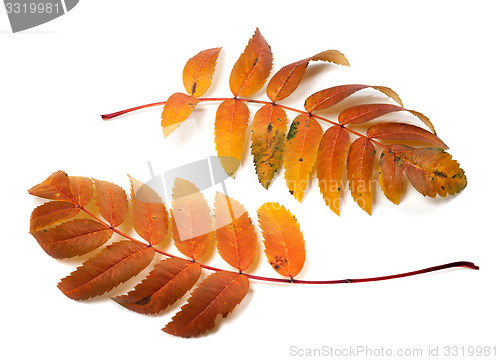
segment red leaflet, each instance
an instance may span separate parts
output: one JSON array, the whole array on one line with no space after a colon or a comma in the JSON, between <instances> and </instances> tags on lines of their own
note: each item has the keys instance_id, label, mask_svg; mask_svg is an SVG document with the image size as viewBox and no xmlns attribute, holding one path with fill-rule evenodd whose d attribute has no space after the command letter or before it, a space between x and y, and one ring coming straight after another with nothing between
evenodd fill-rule
<instances>
[{"instance_id":1,"label":"red leaflet","mask_svg":"<svg viewBox=\"0 0 500 360\"><path fill-rule=\"evenodd\" d=\"M125 191L119 186L109 182L94 179L95 189L95 202L103 218L110 223L113 228L119 225L124 221L128 211L128 206L127 197Z\"/></svg>"},{"instance_id":2,"label":"red leaflet","mask_svg":"<svg viewBox=\"0 0 500 360\"><path fill-rule=\"evenodd\" d=\"M155 253L154 249L145 245L130 241L122 241L111 245L95 256L89 259L58 284L58 288L68 297L75 300L83 300L104 294L120 284L126 281L140 272L152 261Z\"/></svg>"},{"instance_id":3,"label":"red leaflet","mask_svg":"<svg viewBox=\"0 0 500 360\"><path fill-rule=\"evenodd\" d=\"M200 190L192 183L184 179L176 178L171 196L173 197L171 213L172 227L172 236L176 246L181 253L195 260L205 253L213 236L212 218L210 209Z\"/></svg>"},{"instance_id":4,"label":"red leaflet","mask_svg":"<svg viewBox=\"0 0 500 360\"><path fill-rule=\"evenodd\" d=\"M347 162L347 178L348 178L351 196L360 207L369 214L371 214L372 206L372 195L374 188L373 182L372 184L375 154L375 149L371 142L365 138L358 138L353 142L349 151Z\"/></svg>"},{"instance_id":5,"label":"red leaflet","mask_svg":"<svg viewBox=\"0 0 500 360\"><path fill-rule=\"evenodd\" d=\"M61 201L52 201L43 204L33 210L30 220L30 232L36 231L49 226L59 223L63 221L71 218L75 216L79 213L80 209L76 206L70 203Z\"/></svg>"},{"instance_id":6,"label":"red leaflet","mask_svg":"<svg viewBox=\"0 0 500 360\"><path fill-rule=\"evenodd\" d=\"M168 214L166 208L161 199L155 191L148 186L130 177L131 187L131 210L132 220L134 228L139 235L151 244L155 245L165 238L168 228Z\"/></svg>"},{"instance_id":7,"label":"red leaflet","mask_svg":"<svg viewBox=\"0 0 500 360\"><path fill-rule=\"evenodd\" d=\"M229 82L231 91L235 97L244 97L252 95L262 88L269 75L272 68L272 54L271 49L267 42L257 28L254 35L249 41L247 46L235 64L231 72Z\"/></svg>"},{"instance_id":8,"label":"red leaflet","mask_svg":"<svg viewBox=\"0 0 500 360\"><path fill-rule=\"evenodd\" d=\"M239 202L220 193L217 193L214 206L216 231L217 247L220 255L227 263L241 271L246 270L251 264L255 257L257 250L257 242L255 230L251 220L247 212Z\"/></svg>"},{"instance_id":9,"label":"red leaflet","mask_svg":"<svg viewBox=\"0 0 500 360\"><path fill-rule=\"evenodd\" d=\"M70 258L76 256L85 254L96 249L105 243L111 238L113 231L108 227L96 221L88 219L76 219L78 220L69 221L55 227L32 232L32 234L46 253L55 258Z\"/></svg>"},{"instance_id":10,"label":"red leaflet","mask_svg":"<svg viewBox=\"0 0 500 360\"><path fill-rule=\"evenodd\" d=\"M308 97L305 102L305 108L307 112L315 111L329 108L335 105L347 97L360 90L367 88L372 88L383 93L395 101L402 106L402 103L398 95L394 91L389 88L380 86L372 86L366 85L353 84L349 85L341 85L319 91Z\"/></svg>"},{"instance_id":11,"label":"red leaflet","mask_svg":"<svg viewBox=\"0 0 500 360\"><path fill-rule=\"evenodd\" d=\"M338 215L340 214L340 196L342 177L349 150L350 140L348 132L343 128L339 126L332 126L324 133L318 150L317 165L317 173L318 183L322 195L327 205Z\"/></svg>"},{"instance_id":12,"label":"red leaflet","mask_svg":"<svg viewBox=\"0 0 500 360\"><path fill-rule=\"evenodd\" d=\"M215 318L220 314L225 317L240 303L248 292L249 284L248 278L244 275L223 271L218 271L206 278L193 292L186 305L182 306L181 310L172 319L162 330L172 335L184 337L193 337L201 335L215 326Z\"/></svg>"},{"instance_id":13,"label":"red leaflet","mask_svg":"<svg viewBox=\"0 0 500 360\"><path fill-rule=\"evenodd\" d=\"M195 97L200 97L207 91L211 84L213 73L214 73L216 64L221 48L214 48L202 51L190 59L189 59L184 68L182 77L185 89L191 95Z\"/></svg>"},{"instance_id":14,"label":"red leaflet","mask_svg":"<svg viewBox=\"0 0 500 360\"><path fill-rule=\"evenodd\" d=\"M390 122L386 123L381 123L371 126L366 133L367 137L372 138L390 140L405 140L416 141L426 143L440 148L447 149L446 144L434 134L422 128L409 124Z\"/></svg>"},{"instance_id":15,"label":"red leaflet","mask_svg":"<svg viewBox=\"0 0 500 360\"><path fill-rule=\"evenodd\" d=\"M155 266L148 276L131 291L125 295L119 296L112 299L127 309L144 314L155 314L164 310L184 295L188 290L192 288L200 276L201 270L200 265L186 260L174 258L167 258Z\"/></svg>"}]
</instances>

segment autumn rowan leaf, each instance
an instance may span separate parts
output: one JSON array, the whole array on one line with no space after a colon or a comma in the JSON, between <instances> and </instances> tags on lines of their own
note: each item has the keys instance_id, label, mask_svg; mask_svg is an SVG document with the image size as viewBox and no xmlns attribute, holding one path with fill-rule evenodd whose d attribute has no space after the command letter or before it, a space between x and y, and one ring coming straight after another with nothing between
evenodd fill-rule
<instances>
[{"instance_id":1,"label":"autumn rowan leaf","mask_svg":"<svg viewBox=\"0 0 500 360\"><path fill-rule=\"evenodd\" d=\"M294 120L291 125L286 139L284 157L285 177L287 186L291 194L300 202L301 202L315 164L318 150L323 132L321 127L315 119L306 114L300 114Z\"/></svg>"},{"instance_id":2,"label":"autumn rowan leaf","mask_svg":"<svg viewBox=\"0 0 500 360\"><path fill-rule=\"evenodd\" d=\"M211 84L217 61L221 48L214 48L202 51L190 59L189 59L184 68L182 76L184 86L189 95L196 97L200 97L207 91Z\"/></svg>"},{"instance_id":3,"label":"autumn rowan leaf","mask_svg":"<svg viewBox=\"0 0 500 360\"><path fill-rule=\"evenodd\" d=\"M244 102L234 99L229 99L222 102L217 109L215 121L215 140L216 150L222 166L229 176L234 176L240 164L246 135L246 130L248 126L249 114L249 110L247 106Z\"/></svg>"},{"instance_id":4,"label":"autumn rowan leaf","mask_svg":"<svg viewBox=\"0 0 500 360\"><path fill-rule=\"evenodd\" d=\"M211 211L209 206L199 189L192 183L184 179L176 178L172 192L172 207L171 211L172 229L172 235L175 244L179 251L185 255L195 260L205 253L213 236L213 228Z\"/></svg>"},{"instance_id":5,"label":"autumn rowan leaf","mask_svg":"<svg viewBox=\"0 0 500 360\"><path fill-rule=\"evenodd\" d=\"M270 80L266 90L267 95L272 102L286 98L296 89L302 80L310 61L320 61L331 62L339 65L350 66L345 56L337 50L328 50L313 56L293 63L285 66L278 71Z\"/></svg>"},{"instance_id":6,"label":"autumn rowan leaf","mask_svg":"<svg viewBox=\"0 0 500 360\"><path fill-rule=\"evenodd\" d=\"M135 179L130 178L131 186L131 215L134 228L139 235L151 244L155 245L165 238L168 228L168 214L166 208L158 194L147 185L142 183Z\"/></svg>"},{"instance_id":7,"label":"autumn rowan leaf","mask_svg":"<svg viewBox=\"0 0 500 360\"><path fill-rule=\"evenodd\" d=\"M48 199L66 201L73 202L73 196L71 192L70 184L68 176L65 172L61 171L57 171L52 174L45 180L41 183L29 189L28 193L32 195Z\"/></svg>"},{"instance_id":8,"label":"autumn rowan leaf","mask_svg":"<svg viewBox=\"0 0 500 360\"><path fill-rule=\"evenodd\" d=\"M96 249L104 244L111 238L113 231L108 227L96 221L89 219L78 219L66 222L55 227L32 232L32 234L36 239L39 244L48 255L58 259L69 258L85 254Z\"/></svg>"},{"instance_id":9,"label":"autumn rowan leaf","mask_svg":"<svg viewBox=\"0 0 500 360\"><path fill-rule=\"evenodd\" d=\"M371 126L366 133L367 137L371 138L387 140L417 141L438 147L438 148L447 149L446 144L434 134L424 129L410 124L391 122L381 123Z\"/></svg>"},{"instance_id":10,"label":"autumn rowan leaf","mask_svg":"<svg viewBox=\"0 0 500 360\"><path fill-rule=\"evenodd\" d=\"M317 162L317 173L318 183L322 195L327 205L338 215L340 214L340 196L342 177L349 151L350 139L348 132L342 127L338 126L332 126L324 132L318 151Z\"/></svg>"},{"instance_id":11,"label":"autumn rowan leaf","mask_svg":"<svg viewBox=\"0 0 500 360\"><path fill-rule=\"evenodd\" d=\"M161 124L165 138L169 135L183 123L189 116L197 104L198 104L199 100L192 96L187 95L182 93L175 93L169 97L164 106L163 111L161 115L162 119Z\"/></svg>"},{"instance_id":12,"label":"autumn rowan leaf","mask_svg":"<svg viewBox=\"0 0 500 360\"><path fill-rule=\"evenodd\" d=\"M307 112L311 112L326 109L332 107L356 92L368 88L372 88L381 92L394 100L402 107L402 103L397 93L387 87L356 84L351 84L349 85L341 85L319 91L313 94L307 98L304 105Z\"/></svg>"},{"instance_id":13,"label":"autumn rowan leaf","mask_svg":"<svg viewBox=\"0 0 500 360\"><path fill-rule=\"evenodd\" d=\"M176 258L167 258L160 262L155 267L142 282L137 285L133 290L124 295L113 298L114 301L128 309L143 314L155 314L164 310L179 299L194 286L200 276L201 268L198 263Z\"/></svg>"},{"instance_id":14,"label":"autumn rowan leaf","mask_svg":"<svg viewBox=\"0 0 500 360\"><path fill-rule=\"evenodd\" d=\"M417 117L435 133L434 127L429 119L425 115L413 110L408 110L402 107L390 104L362 104L345 109L338 116L339 123L343 125L350 124L361 124L372 120L383 115L393 112L402 111L408 111Z\"/></svg>"},{"instance_id":15,"label":"autumn rowan leaf","mask_svg":"<svg viewBox=\"0 0 500 360\"><path fill-rule=\"evenodd\" d=\"M192 293L186 305L182 306L181 310L172 319L162 330L173 335L183 337L196 337L214 328L216 316L220 314L225 318L240 303L248 292L249 284L248 278L244 275L231 272L222 271L218 271L213 274L208 276Z\"/></svg>"},{"instance_id":16,"label":"autumn rowan leaf","mask_svg":"<svg viewBox=\"0 0 500 360\"><path fill-rule=\"evenodd\" d=\"M72 194L76 205L83 207L89 203L93 196L94 190L93 184L91 179L86 177L71 176L69 177L70 189Z\"/></svg>"},{"instance_id":17,"label":"autumn rowan leaf","mask_svg":"<svg viewBox=\"0 0 500 360\"><path fill-rule=\"evenodd\" d=\"M271 49L267 42L261 34L257 27L254 35L249 41L247 46L235 64L231 72L229 82L231 91L235 97L245 97L253 95L262 88L268 77L272 68L272 54Z\"/></svg>"},{"instance_id":18,"label":"autumn rowan leaf","mask_svg":"<svg viewBox=\"0 0 500 360\"><path fill-rule=\"evenodd\" d=\"M302 233L298 224L294 216L284 207L276 203L265 203L257 211L260 225L264 239L265 251L268 261L275 270L281 275L293 278L301 271L305 262L305 245Z\"/></svg>"},{"instance_id":19,"label":"autumn rowan leaf","mask_svg":"<svg viewBox=\"0 0 500 360\"><path fill-rule=\"evenodd\" d=\"M287 127L287 117L285 112L281 107L268 104L258 110L255 114L252 125L251 147L251 151L256 172L260 183L267 189L279 167L281 166Z\"/></svg>"},{"instance_id":20,"label":"autumn rowan leaf","mask_svg":"<svg viewBox=\"0 0 500 360\"><path fill-rule=\"evenodd\" d=\"M83 300L104 294L125 281L136 275L146 267L153 259L155 252L153 248L131 241L120 241L109 246L95 256L89 259L68 276L61 280L57 287L68 297L75 300Z\"/></svg>"},{"instance_id":21,"label":"autumn rowan leaf","mask_svg":"<svg viewBox=\"0 0 500 360\"><path fill-rule=\"evenodd\" d=\"M257 243L255 230L251 220L245 208L237 201L221 193L217 193L214 204L215 221L217 246L220 255L227 263L241 271L245 271L252 263L257 252Z\"/></svg>"},{"instance_id":22,"label":"autumn rowan leaf","mask_svg":"<svg viewBox=\"0 0 500 360\"><path fill-rule=\"evenodd\" d=\"M464 171L460 167L457 161L453 160L451 155L441 149L433 148L413 148L401 145L394 145L389 148L398 157L402 160L404 173L406 174L411 183L422 195L431 197L440 196L453 195L459 192L465 188L467 181Z\"/></svg>"},{"instance_id":23,"label":"autumn rowan leaf","mask_svg":"<svg viewBox=\"0 0 500 360\"><path fill-rule=\"evenodd\" d=\"M388 149L384 149L380 155L379 166L379 181L383 192L386 197L395 204L399 204L403 188L403 173L402 160Z\"/></svg>"},{"instance_id":24,"label":"autumn rowan leaf","mask_svg":"<svg viewBox=\"0 0 500 360\"><path fill-rule=\"evenodd\" d=\"M372 200L373 186L372 182L375 156L375 150L373 144L366 138L357 138L352 144L349 151L347 162L347 178L348 178L351 195L355 202L365 211L369 214L371 214L372 206Z\"/></svg>"},{"instance_id":25,"label":"autumn rowan leaf","mask_svg":"<svg viewBox=\"0 0 500 360\"><path fill-rule=\"evenodd\" d=\"M75 216L79 213L80 209L73 204L67 202L59 201L51 201L41 205L34 209L31 215L30 222L30 232L36 231L49 226L59 223L63 221L71 218Z\"/></svg>"},{"instance_id":26,"label":"autumn rowan leaf","mask_svg":"<svg viewBox=\"0 0 500 360\"><path fill-rule=\"evenodd\" d=\"M110 223L111 227L115 227L121 224L125 219L128 212L128 205L127 196L124 190L120 186L106 181L102 181L94 179L95 191L95 202L98 209L103 218Z\"/></svg>"}]
</instances>

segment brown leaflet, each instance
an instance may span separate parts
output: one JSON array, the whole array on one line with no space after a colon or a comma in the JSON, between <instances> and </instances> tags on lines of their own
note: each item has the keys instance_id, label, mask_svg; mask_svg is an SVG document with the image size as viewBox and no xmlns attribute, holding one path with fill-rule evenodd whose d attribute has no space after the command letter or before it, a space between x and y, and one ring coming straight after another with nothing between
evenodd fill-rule
<instances>
[{"instance_id":1,"label":"brown leaflet","mask_svg":"<svg viewBox=\"0 0 500 360\"><path fill-rule=\"evenodd\" d=\"M131 215L134 228L139 235L151 244L155 245L165 238L168 228L168 214L166 208L158 194L148 186L130 177L131 187Z\"/></svg>"},{"instance_id":2,"label":"brown leaflet","mask_svg":"<svg viewBox=\"0 0 500 360\"><path fill-rule=\"evenodd\" d=\"M61 171L57 171L52 174L45 180L41 183L29 189L28 192L29 194L40 197L53 200L59 200L64 201L73 202L73 195L72 195L68 176L65 172Z\"/></svg>"},{"instance_id":3,"label":"brown leaflet","mask_svg":"<svg viewBox=\"0 0 500 360\"><path fill-rule=\"evenodd\" d=\"M251 151L255 168L259 181L264 188L268 188L275 174L281 165L283 154L287 125L287 117L285 111L279 106L268 104L258 110L255 114L252 125L251 146Z\"/></svg>"},{"instance_id":4,"label":"brown leaflet","mask_svg":"<svg viewBox=\"0 0 500 360\"><path fill-rule=\"evenodd\" d=\"M350 138L348 133L342 126L332 126L324 133L318 150L317 165L317 173L318 183L322 195L327 205L338 215L340 215L340 196L342 177L346 162L350 144Z\"/></svg>"},{"instance_id":5,"label":"brown leaflet","mask_svg":"<svg viewBox=\"0 0 500 360\"><path fill-rule=\"evenodd\" d=\"M318 122L307 114L300 114L295 118L290 127L285 145L284 160L285 174L284 174L289 192L300 202L301 202L315 164L318 150L323 132L321 127Z\"/></svg>"},{"instance_id":6,"label":"brown leaflet","mask_svg":"<svg viewBox=\"0 0 500 360\"><path fill-rule=\"evenodd\" d=\"M146 267L152 260L156 251L151 247L131 241L122 241L112 244L99 253L85 262L73 272L58 284L58 288L68 297L75 300L83 300L104 294L125 281L136 275Z\"/></svg>"},{"instance_id":7,"label":"brown leaflet","mask_svg":"<svg viewBox=\"0 0 500 360\"><path fill-rule=\"evenodd\" d=\"M177 249L186 256L196 260L205 253L213 236L213 228L211 211L209 206L199 189L193 183L176 177L172 194L173 199L171 212L172 230L172 236Z\"/></svg>"},{"instance_id":8,"label":"brown leaflet","mask_svg":"<svg viewBox=\"0 0 500 360\"><path fill-rule=\"evenodd\" d=\"M357 138L352 144L349 151L347 162L347 177L351 194L357 205L369 214L371 214L372 206L373 181L372 183L375 154L375 149L372 143L366 138Z\"/></svg>"},{"instance_id":9,"label":"brown leaflet","mask_svg":"<svg viewBox=\"0 0 500 360\"><path fill-rule=\"evenodd\" d=\"M52 225L59 223L63 221L71 218L75 216L79 213L80 209L75 205L71 203L62 201L51 201L41 205L34 209L31 215L30 222L30 233Z\"/></svg>"},{"instance_id":10,"label":"brown leaflet","mask_svg":"<svg viewBox=\"0 0 500 360\"><path fill-rule=\"evenodd\" d=\"M257 252L257 240L255 230L247 211L239 202L221 193L217 193L214 204L217 246L218 251L222 258L230 265L241 271L245 271L252 263Z\"/></svg>"},{"instance_id":11,"label":"brown leaflet","mask_svg":"<svg viewBox=\"0 0 500 360\"><path fill-rule=\"evenodd\" d=\"M189 95L196 97L200 97L207 91L211 84L217 61L221 48L214 48L202 51L188 60L183 70L183 74L182 74L184 86Z\"/></svg>"},{"instance_id":12,"label":"brown leaflet","mask_svg":"<svg viewBox=\"0 0 500 360\"><path fill-rule=\"evenodd\" d=\"M220 314L225 318L243 299L248 292L249 284L248 278L244 275L225 271L217 271L203 280L203 281L192 293L186 304L182 308L162 330L172 335L183 337L196 337L215 327L215 318Z\"/></svg>"},{"instance_id":13,"label":"brown leaflet","mask_svg":"<svg viewBox=\"0 0 500 360\"><path fill-rule=\"evenodd\" d=\"M350 124L361 124L372 120L383 115L393 112L404 111L408 111L417 117L435 133L434 127L428 118L424 115L413 110L408 110L402 107L390 104L363 104L344 109L339 115L338 120L341 125Z\"/></svg>"},{"instance_id":14,"label":"brown leaflet","mask_svg":"<svg viewBox=\"0 0 500 360\"><path fill-rule=\"evenodd\" d=\"M176 258L168 258L159 263L155 267L142 282L137 285L133 290L124 295L113 298L114 301L128 309L143 314L155 314L164 310L184 295L188 290L192 288L200 276L201 268L198 263Z\"/></svg>"},{"instance_id":15,"label":"brown leaflet","mask_svg":"<svg viewBox=\"0 0 500 360\"><path fill-rule=\"evenodd\" d=\"M368 88L372 88L383 93L395 101L402 106L402 103L398 95L392 90L386 87L354 84L348 85L341 85L319 91L313 94L307 98L304 105L307 112L310 112L329 108L335 105L349 96L360 90Z\"/></svg>"},{"instance_id":16,"label":"brown leaflet","mask_svg":"<svg viewBox=\"0 0 500 360\"><path fill-rule=\"evenodd\" d=\"M249 118L249 111L248 107L244 102L234 99L229 99L222 102L217 109L214 128L216 150L222 166L227 174L234 177L236 172L239 167L241 160Z\"/></svg>"},{"instance_id":17,"label":"brown leaflet","mask_svg":"<svg viewBox=\"0 0 500 360\"><path fill-rule=\"evenodd\" d=\"M53 228L39 230L31 233L39 244L48 255L58 259L69 258L85 254L96 249L106 243L111 237L113 232L109 227L90 219L78 219L66 222Z\"/></svg>"},{"instance_id":18,"label":"brown leaflet","mask_svg":"<svg viewBox=\"0 0 500 360\"><path fill-rule=\"evenodd\" d=\"M175 93L169 97L164 106L161 116L162 119L161 124L165 138L169 135L183 123L189 116L197 104L198 104L199 100L194 97L181 93Z\"/></svg>"},{"instance_id":19,"label":"brown leaflet","mask_svg":"<svg viewBox=\"0 0 500 360\"><path fill-rule=\"evenodd\" d=\"M94 179L95 191L95 202L98 209L103 218L110 223L113 228L119 225L125 220L128 210L128 205L127 196L124 190L117 185L106 181L102 181Z\"/></svg>"},{"instance_id":20,"label":"brown leaflet","mask_svg":"<svg viewBox=\"0 0 500 360\"><path fill-rule=\"evenodd\" d=\"M251 96L262 88L268 77L272 68L272 54L271 49L267 42L261 34L257 27L254 35L249 41L247 46L235 64L231 72L229 82L231 91L235 97L244 97Z\"/></svg>"},{"instance_id":21,"label":"brown leaflet","mask_svg":"<svg viewBox=\"0 0 500 360\"><path fill-rule=\"evenodd\" d=\"M379 181L383 192L386 197L395 204L399 204L403 189L403 168L401 159L388 149L384 149L380 155L379 164Z\"/></svg>"},{"instance_id":22,"label":"brown leaflet","mask_svg":"<svg viewBox=\"0 0 500 360\"><path fill-rule=\"evenodd\" d=\"M267 95L272 102L284 99L294 92L302 80L310 61L322 61L331 62L339 65L350 66L344 55L336 50L328 50L313 56L285 66L278 71L270 80L266 90Z\"/></svg>"},{"instance_id":23,"label":"brown leaflet","mask_svg":"<svg viewBox=\"0 0 500 360\"><path fill-rule=\"evenodd\" d=\"M416 141L426 143L442 149L447 149L446 144L434 134L422 128L409 124L391 122L386 123L381 123L371 126L367 131L366 136L370 138L389 140Z\"/></svg>"},{"instance_id":24,"label":"brown leaflet","mask_svg":"<svg viewBox=\"0 0 500 360\"><path fill-rule=\"evenodd\" d=\"M69 179L70 187L74 200L77 205L82 207L88 204L92 198L94 191L93 184L91 179L86 177L70 176Z\"/></svg>"}]
</instances>

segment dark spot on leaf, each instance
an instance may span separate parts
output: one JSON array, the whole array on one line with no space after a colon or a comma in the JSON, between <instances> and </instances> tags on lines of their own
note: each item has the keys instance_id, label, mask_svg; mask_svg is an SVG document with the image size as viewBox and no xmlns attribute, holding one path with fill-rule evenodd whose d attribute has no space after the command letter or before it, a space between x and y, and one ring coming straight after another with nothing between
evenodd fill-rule
<instances>
[{"instance_id":1,"label":"dark spot on leaf","mask_svg":"<svg viewBox=\"0 0 500 360\"><path fill-rule=\"evenodd\" d=\"M144 298L136 302L137 305L145 305L149 303L151 299L151 296Z\"/></svg>"},{"instance_id":2,"label":"dark spot on leaf","mask_svg":"<svg viewBox=\"0 0 500 360\"><path fill-rule=\"evenodd\" d=\"M433 172L436 176L441 177L442 177L446 178L447 176L446 174L437 170L434 170Z\"/></svg>"},{"instance_id":3,"label":"dark spot on leaf","mask_svg":"<svg viewBox=\"0 0 500 360\"><path fill-rule=\"evenodd\" d=\"M268 132L271 132L273 128L273 125L270 123L267 128Z\"/></svg>"},{"instance_id":4,"label":"dark spot on leaf","mask_svg":"<svg viewBox=\"0 0 500 360\"><path fill-rule=\"evenodd\" d=\"M301 162L303 161L303 158L299 158L298 161Z\"/></svg>"},{"instance_id":5,"label":"dark spot on leaf","mask_svg":"<svg viewBox=\"0 0 500 360\"><path fill-rule=\"evenodd\" d=\"M194 82L191 90L191 95L195 93L197 85L196 81L195 84Z\"/></svg>"}]
</instances>

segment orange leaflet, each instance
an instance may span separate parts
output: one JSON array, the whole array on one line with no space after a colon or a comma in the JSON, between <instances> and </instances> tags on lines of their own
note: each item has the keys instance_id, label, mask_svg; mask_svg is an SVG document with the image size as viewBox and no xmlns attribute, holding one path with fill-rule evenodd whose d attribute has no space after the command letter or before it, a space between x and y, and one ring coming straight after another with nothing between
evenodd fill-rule
<instances>
[{"instance_id":1,"label":"orange leaflet","mask_svg":"<svg viewBox=\"0 0 500 360\"><path fill-rule=\"evenodd\" d=\"M125 220L128 210L128 205L127 196L125 192L122 188L115 184L108 182L94 179L95 189L95 202L100 213L105 220L109 222L112 227L115 227L119 225Z\"/></svg>"},{"instance_id":2,"label":"orange leaflet","mask_svg":"<svg viewBox=\"0 0 500 360\"><path fill-rule=\"evenodd\" d=\"M60 201L51 201L41 205L34 209L31 215L30 222L30 232L36 231L49 226L59 223L63 221L71 218L75 216L79 213L80 209L78 207L71 203Z\"/></svg>"},{"instance_id":3,"label":"orange leaflet","mask_svg":"<svg viewBox=\"0 0 500 360\"><path fill-rule=\"evenodd\" d=\"M75 300L83 300L104 294L125 281L136 275L146 267L152 260L156 251L147 245L129 241L122 241L113 244L107 247L100 253L84 262L83 264L58 284L58 288L68 297Z\"/></svg>"},{"instance_id":4,"label":"orange leaflet","mask_svg":"<svg viewBox=\"0 0 500 360\"><path fill-rule=\"evenodd\" d=\"M364 123L391 112L404 111L408 111L417 117L435 133L434 127L430 121L425 115L413 110L408 110L399 106L388 104L364 104L351 107L344 110L339 114L338 119L339 123L343 125L348 124L359 124Z\"/></svg>"},{"instance_id":5,"label":"orange leaflet","mask_svg":"<svg viewBox=\"0 0 500 360\"><path fill-rule=\"evenodd\" d=\"M255 230L251 220L245 208L237 201L220 193L216 194L214 206L217 246L220 255L228 264L242 271L246 270L251 264L255 257L257 250L257 242Z\"/></svg>"},{"instance_id":6,"label":"orange leaflet","mask_svg":"<svg viewBox=\"0 0 500 360\"><path fill-rule=\"evenodd\" d=\"M340 214L340 196L342 176L349 151L350 139L348 132L343 128L339 126L332 126L324 133L318 150L317 165L317 173L318 183L322 195L327 205L338 215Z\"/></svg>"},{"instance_id":7,"label":"orange leaflet","mask_svg":"<svg viewBox=\"0 0 500 360\"><path fill-rule=\"evenodd\" d=\"M132 220L134 228L139 235L151 244L155 245L165 238L168 228L168 214L166 208L161 199L155 191L148 186L130 177L131 187L131 210Z\"/></svg>"},{"instance_id":8,"label":"orange leaflet","mask_svg":"<svg viewBox=\"0 0 500 360\"><path fill-rule=\"evenodd\" d=\"M171 212L172 230L172 235L175 244L179 251L185 255L195 260L205 253L212 238L213 234L213 230L211 210L199 189L193 183L176 177L172 194L173 199Z\"/></svg>"},{"instance_id":9,"label":"orange leaflet","mask_svg":"<svg viewBox=\"0 0 500 360\"><path fill-rule=\"evenodd\" d=\"M262 230L262 234L264 238L265 252L268 260L271 265L279 274L293 278L300 272L304 265L306 252L304 239L298 223L294 216L284 207L276 203L269 202L262 205L257 212L259 220L259 224Z\"/></svg>"},{"instance_id":10,"label":"orange leaflet","mask_svg":"<svg viewBox=\"0 0 500 360\"><path fill-rule=\"evenodd\" d=\"M211 84L217 61L221 48L214 48L206 50L200 52L189 60L184 67L182 76L185 89L191 96L198 97L202 96L207 91Z\"/></svg>"},{"instance_id":11,"label":"orange leaflet","mask_svg":"<svg viewBox=\"0 0 500 360\"><path fill-rule=\"evenodd\" d=\"M391 122L386 123L381 123L371 126L366 133L367 137L372 138L390 140L406 140L423 142L440 148L447 149L446 144L434 134L422 128L410 124Z\"/></svg>"},{"instance_id":12,"label":"orange leaflet","mask_svg":"<svg viewBox=\"0 0 500 360\"><path fill-rule=\"evenodd\" d=\"M235 97L246 97L252 95L262 88L268 77L272 68L272 54L271 49L267 42L261 34L257 27L254 35L249 41L244 51L240 56L233 68L230 75L229 83L231 91Z\"/></svg>"},{"instance_id":13,"label":"orange leaflet","mask_svg":"<svg viewBox=\"0 0 500 360\"><path fill-rule=\"evenodd\" d=\"M276 172L281 165L287 127L287 117L285 111L279 106L268 104L258 110L255 114L252 125L251 146L251 151L256 172L260 183L267 189L269 186Z\"/></svg>"},{"instance_id":14,"label":"orange leaflet","mask_svg":"<svg viewBox=\"0 0 500 360\"><path fill-rule=\"evenodd\" d=\"M113 298L114 301L128 309L143 314L155 314L164 310L183 296L188 290L192 288L200 276L201 268L198 263L176 258L168 258L159 263L155 267L142 282L137 285L133 290L124 295Z\"/></svg>"},{"instance_id":15,"label":"orange leaflet","mask_svg":"<svg viewBox=\"0 0 500 360\"><path fill-rule=\"evenodd\" d=\"M330 108L354 93L362 89L371 88L379 91L391 98L402 106L401 100L395 91L389 88L381 86L374 86L355 84L348 85L341 85L319 91L308 97L305 102L305 110L308 112Z\"/></svg>"},{"instance_id":16,"label":"orange leaflet","mask_svg":"<svg viewBox=\"0 0 500 360\"><path fill-rule=\"evenodd\" d=\"M52 174L45 180L41 183L35 186L28 190L29 194L36 196L53 200L59 200L73 202L73 196L71 192L68 176L65 172L61 171L57 171Z\"/></svg>"},{"instance_id":17,"label":"orange leaflet","mask_svg":"<svg viewBox=\"0 0 500 360\"><path fill-rule=\"evenodd\" d=\"M231 272L222 271L218 271L213 274L208 276L193 292L187 303L181 309L162 330L172 335L184 337L196 337L215 327L215 319L220 313L225 318L240 303L248 292L249 284L248 278L244 275Z\"/></svg>"},{"instance_id":18,"label":"orange leaflet","mask_svg":"<svg viewBox=\"0 0 500 360\"><path fill-rule=\"evenodd\" d=\"M69 177L70 189L76 204L83 207L89 203L93 196L94 191L93 184L91 179L86 177L71 176Z\"/></svg>"},{"instance_id":19,"label":"orange leaflet","mask_svg":"<svg viewBox=\"0 0 500 360\"><path fill-rule=\"evenodd\" d=\"M345 56L337 50L328 50L313 56L285 66L278 71L270 80L266 90L269 99L273 102L287 98L298 87L305 73L310 61L320 61L331 62L339 65L350 66Z\"/></svg>"},{"instance_id":20,"label":"orange leaflet","mask_svg":"<svg viewBox=\"0 0 500 360\"><path fill-rule=\"evenodd\" d=\"M234 99L229 99L222 102L217 109L214 128L215 128L215 140L216 150L222 166L229 176L233 176L240 165L249 117L249 110L247 106L244 102Z\"/></svg>"},{"instance_id":21,"label":"orange leaflet","mask_svg":"<svg viewBox=\"0 0 500 360\"><path fill-rule=\"evenodd\" d=\"M290 127L285 145L284 160L285 174L284 174L289 192L300 202L301 202L317 157L317 151L320 144L323 131L317 121L306 114L300 114L295 118Z\"/></svg>"},{"instance_id":22,"label":"orange leaflet","mask_svg":"<svg viewBox=\"0 0 500 360\"><path fill-rule=\"evenodd\" d=\"M403 161L403 170L412 184L422 195L427 196L434 197L438 195L443 197L447 195L453 195L459 192L465 188L467 184L467 180L464 172L460 167L457 161L453 160L450 154L441 149L433 148L413 148L401 145L393 145L388 148L398 157Z\"/></svg>"},{"instance_id":23,"label":"orange leaflet","mask_svg":"<svg viewBox=\"0 0 500 360\"><path fill-rule=\"evenodd\" d=\"M353 142L349 151L347 162L347 177L349 184L351 196L360 207L369 214L371 214L372 206L372 196L374 184L372 183L375 154L375 150L373 145L367 138L358 138Z\"/></svg>"},{"instance_id":24,"label":"orange leaflet","mask_svg":"<svg viewBox=\"0 0 500 360\"><path fill-rule=\"evenodd\" d=\"M403 168L401 159L388 149L384 149L380 155L379 166L379 181L383 192L386 197L395 204L399 204L403 188Z\"/></svg>"},{"instance_id":25,"label":"orange leaflet","mask_svg":"<svg viewBox=\"0 0 500 360\"><path fill-rule=\"evenodd\" d=\"M96 249L106 243L111 237L113 232L109 227L90 219L78 219L66 222L53 228L45 229L33 232L31 233L36 239L39 244L47 254L55 258L69 258L85 254Z\"/></svg>"},{"instance_id":26,"label":"orange leaflet","mask_svg":"<svg viewBox=\"0 0 500 360\"><path fill-rule=\"evenodd\" d=\"M163 131L165 138L170 134L182 124L189 116L197 104L198 104L199 100L194 97L181 93L175 93L169 97L164 106L161 116L162 119L161 124Z\"/></svg>"}]
</instances>

